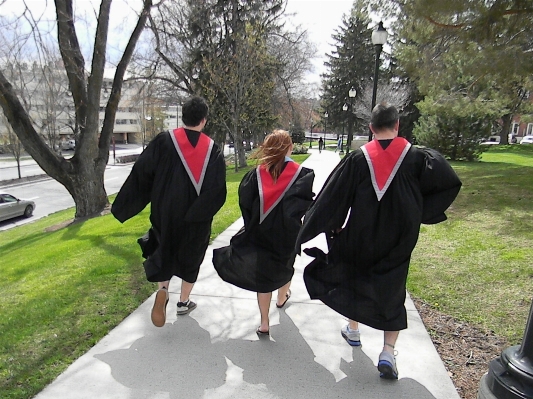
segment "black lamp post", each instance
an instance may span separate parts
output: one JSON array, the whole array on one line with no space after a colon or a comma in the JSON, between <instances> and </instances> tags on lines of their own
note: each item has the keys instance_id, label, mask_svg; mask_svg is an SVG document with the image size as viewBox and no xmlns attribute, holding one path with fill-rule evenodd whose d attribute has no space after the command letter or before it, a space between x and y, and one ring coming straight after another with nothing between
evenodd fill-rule
<instances>
[{"instance_id":1,"label":"black lamp post","mask_svg":"<svg viewBox=\"0 0 533 399\"><path fill-rule=\"evenodd\" d=\"M373 92L372 98L371 113L374 108L376 104L376 99L378 78L379 68L380 55L384 44L386 43L388 34L383 25L382 21L380 21L377 30L373 31L372 36L372 42L375 46L376 52L375 69L374 73ZM372 133L373 132L369 131L369 137L368 141L372 141Z\"/></svg>"},{"instance_id":2,"label":"black lamp post","mask_svg":"<svg viewBox=\"0 0 533 399\"><path fill-rule=\"evenodd\" d=\"M147 122L153 121L152 122L153 125L154 121L152 116L145 116L145 120L143 132L142 145L143 151L145 147L147 140ZM152 134L153 136L153 131L154 129L152 127Z\"/></svg>"},{"instance_id":3,"label":"black lamp post","mask_svg":"<svg viewBox=\"0 0 533 399\"><path fill-rule=\"evenodd\" d=\"M314 120L310 119L310 135L309 140L310 138L309 148L312 148L312 140L313 136L312 135L313 125L313 121Z\"/></svg>"},{"instance_id":4,"label":"black lamp post","mask_svg":"<svg viewBox=\"0 0 533 399\"><path fill-rule=\"evenodd\" d=\"M341 145L340 151L339 155L344 155L343 142L344 135L345 131L345 121L343 117L342 126ZM345 103L342 108L345 113L348 109L349 108L347 104Z\"/></svg>"},{"instance_id":5,"label":"black lamp post","mask_svg":"<svg viewBox=\"0 0 533 399\"><path fill-rule=\"evenodd\" d=\"M352 87L349 91L350 105L350 110L348 130L347 145L346 151L347 155L349 153L351 148L351 144L353 139L352 134L353 136L353 130L354 104L354 100L353 100L356 96L356 89Z\"/></svg>"},{"instance_id":6,"label":"black lamp post","mask_svg":"<svg viewBox=\"0 0 533 399\"><path fill-rule=\"evenodd\" d=\"M479 399L526 399L533 398L533 304L530 311L525 331L521 345L509 347L502 351L501 356L493 360L489 364L489 372L482 377L477 397Z\"/></svg>"},{"instance_id":7,"label":"black lamp post","mask_svg":"<svg viewBox=\"0 0 533 399\"><path fill-rule=\"evenodd\" d=\"M326 111L324 115L325 120L324 118L325 123L324 132L325 137L327 134L327 124L328 112Z\"/></svg>"}]
</instances>

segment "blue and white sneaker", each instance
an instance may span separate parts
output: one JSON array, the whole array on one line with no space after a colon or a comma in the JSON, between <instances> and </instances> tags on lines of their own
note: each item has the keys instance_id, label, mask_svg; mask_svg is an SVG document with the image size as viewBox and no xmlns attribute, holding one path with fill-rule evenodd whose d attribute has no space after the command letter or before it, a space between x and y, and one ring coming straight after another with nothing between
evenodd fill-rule
<instances>
[{"instance_id":1,"label":"blue and white sneaker","mask_svg":"<svg viewBox=\"0 0 533 399\"><path fill-rule=\"evenodd\" d=\"M341 328L341 334L348 344L352 346L361 346L360 335L359 329L355 330L350 329L349 325L344 326L346 327Z\"/></svg>"},{"instance_id":2,"label":"blue and white sneaker","mask_svg":"<svg viewBox=\"0 0 533 399\"><path fill-rule=\"evenodd\" d=\"M386 379L398 379L398 373L397 369L394 355L386 351L382 351L379 357L379 361L377 367L380 373L380 377Z\"/></svg>"}]
</instances>

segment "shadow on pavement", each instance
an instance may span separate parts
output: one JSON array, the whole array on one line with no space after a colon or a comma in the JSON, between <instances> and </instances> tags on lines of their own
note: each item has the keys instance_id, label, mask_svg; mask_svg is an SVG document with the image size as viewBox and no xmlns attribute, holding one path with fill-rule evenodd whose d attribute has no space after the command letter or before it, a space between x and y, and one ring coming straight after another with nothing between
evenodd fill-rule
<instances>
[{"instance_id":1,"label":"shadow on pavement","mask_svg":"<svg viewBox=\"0 0 533 399\"><path fill-rule=\"evenodd\" d=\"M94 356L110 366L113 378L123 385L136 391L168 392L171 399L184 398L266 398L361 398L434 398L428 390L413 379L405 378L396 381L382 380L373 362L358 348L353 348L353 361L349 363L341 359L341 369L347 376L337 382L331 373L315 361L313 352L285 311L279 311L280 324L271 326L271 338L252 339L230 339L226 341L212 343L209 332L203 329L195 319L189 316L180 317L172 324L167 324L164 328L151 330L147 335L134 342L129 348L112 351Z\"/></svg>"}]
</instances>

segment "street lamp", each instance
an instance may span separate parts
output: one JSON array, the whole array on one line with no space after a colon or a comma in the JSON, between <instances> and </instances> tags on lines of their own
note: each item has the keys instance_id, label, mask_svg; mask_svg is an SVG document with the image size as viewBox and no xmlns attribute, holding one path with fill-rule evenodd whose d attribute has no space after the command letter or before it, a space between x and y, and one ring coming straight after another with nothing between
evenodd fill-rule
<instances>
[{"instance_id":1,"label":"street lamp","mask_svg":"<svg viewBox=\"0 0 533 399\"><path fill-rule=\"evenodd\" d=\"M479 388L477 398L482 399L509 399L532 398L533 384L532 378L533 372L533 303L530 307L530 311L521 345L509 347L502 351L501 356L493 360L489 364L489 370L481 379Z\"/></svg>"},{"instance_id":2,"label":"street lamp","mask_svg":"<svg viewBox=\"0 0 533 399\"><path fill-rule=\"evenodd\" d=\"M147 131L146 122L145 122L144 127L143 137L142 142L142 146L143 150L144 150L146 143L147 135ZM147 121L148 122L152 121L152 132L151 136L153 136L153 132L155 129L154 122L155 124L154 118L151 116L145 116L145 121Z\"/></svg>"},{"instance_id":3,"label":"street lamp","mask_svg":"<svg viewBox=\"0 0 533 399\"><path fill-rule=\"evenodd\" d=\"M372 43L374 44L376 51L375 67L373 89L371 113L376 104L377 85L378 79L379 65L380 55L384 44L386 43L388 34L383 25L382 21L380 21L377 30L372 32ZM372 133L373 132L369 131L369 137L368 141L372 141Z\"/></svg>"},{"instance_id":4,"label":"street lamp","mask_svg":"<svg viewBox=\"0 0 533 399\"><path fill-rule=\"evenodd\" d=\"M341 146L340 150L339 155L344 155L344 150L343 148L344 144L343 140L345 131L345 122L343 117L342 124L342 129L341 142ZM347 111L349 107L348 106L345 102L343 106L343 111Z\"/></svg>"},{"instance_id":5,"label":"street lamp","mask_svg":"<svg viewBox=\"0 0 533 399\"><path fill-rule=\"evenodd\" d=\"M310 139L309 148L312 148L312 139L313 135L312 137L313 124L313 120L311 117L310 122Z\"/></svg>"},{"instance_id":6,"label":"street lamp","mask_svg":"<svg viewBox=\"0 0 533 399\"><path fill-rule=\"evenodd\" d=\"M348 154L351 148L353 129L354 106L354 100L353 100L356 96L356 90L353 86L349 91L350 105L350 109L349 122L348 131L347 146L346 153Z\"/></svg>"},{"instance_id":7,"label":"street lamp","mask_svg":"<svg viewBox=\"0 0 533 399\"><path fill-rule=\"evenodd\" d=\"M324 134L326 137L327 133L327 124L328 112L325 112L324 116L325 120Z\"/></svg>"}]
</instances>

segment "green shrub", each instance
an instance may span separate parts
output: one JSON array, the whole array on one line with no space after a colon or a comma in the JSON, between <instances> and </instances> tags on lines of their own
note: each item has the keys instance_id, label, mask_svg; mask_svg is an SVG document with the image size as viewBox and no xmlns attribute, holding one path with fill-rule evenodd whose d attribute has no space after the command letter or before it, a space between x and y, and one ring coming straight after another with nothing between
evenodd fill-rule
<instances>
[{"instance_id":1,"label":"green shrub","mask_svg":"<svg viewBox=\"0 0 533 399\"><path fill-rule=\"evenodd\" d=\"M488 120L479 118L474 116L470 117L466 117L442 115L422 115L414 129L413 134L418 144L432 148L438 151L445 156L452 160L474 161L479 159L482 152L487 149L480 145L481 139L487 136L490 131L490 124Z\"/></svg>"},{"instance_id":2,"label":"green shrub","mask_svg":"<svg viewBox=\"0 0 533 399\"><path fill-rule=\"evenodd\" d=\"M294 144L292 154L307 154L308 152L308 148L306 145L300 144Z\"/></svg>"}]
</instances>

